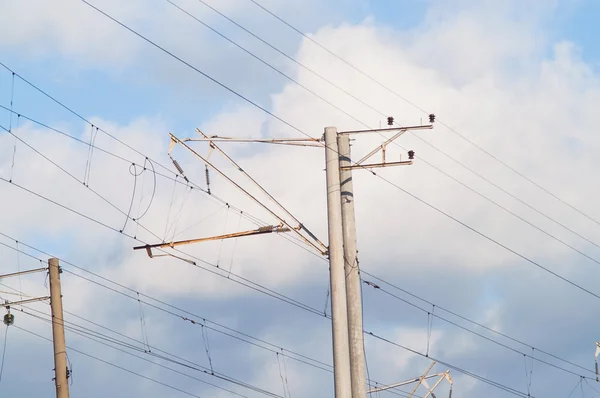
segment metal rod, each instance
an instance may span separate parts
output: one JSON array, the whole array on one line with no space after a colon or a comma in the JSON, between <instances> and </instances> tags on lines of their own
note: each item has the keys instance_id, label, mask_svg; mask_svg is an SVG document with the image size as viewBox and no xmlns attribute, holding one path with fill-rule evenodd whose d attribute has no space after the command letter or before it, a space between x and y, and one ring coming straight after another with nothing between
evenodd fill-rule
<instances>
[{"instance_id":1,"label":"metal rod","mask_svg":"<svg viewBox=\"0 0 600 398\"><path fill-rule=\"evenodd\" d=\"M289 232L290 228L282 228L279 226L267 226L252 230L209 237L186 240L169 242L164 242L156 244L150 244L134 247L133 250L139 250L144 249L148 250L152 248L165 248L188 244L198 243L207 241L218 240L247 236L257 235L270 233Z\"/></svg>"},{"instance_id":2,"label":"metal rod","mask_svg":"<svg viewBox=\"0 0 600 398\"><path fill-rule=\"evenodd\" d=\"M1 275L0 274L0 279L16 276L22 275L39 272L46 271L48 270L48 267L44 267L42 268L41 268L29 270L18 272Z\"/></svg>"},{"instance_id":3,"label":"metal rod","mask_svg":"<svg viewBox=\"0 0 600 398\"><path fill-rule=\"evenodd\" d=\"M433 129L433 124L429 125L411 126L393 128L381 129L375 129L357 130L340 132L339 134L349 134L370 133L374 133L389 132L403 130L418 130Z\"/></svg>"},{"instance_id":4,"label":"metal rod","mask_svg":"<svg viewBox=\"0 0 600 398\"><path fill-rule=\"evenodd\" d=\"M327 201L330 275L331 306L332 326L334 380L335 398L352 398L349 343L348 336L348 323L344 263L343 233L340 184L339 155L337 136L337 130L334 126L325 128Z\"/></svg>"},{"instance_id":5,"label":"metal rod","mask_svg":"<svg viewBox=\"0 0 600 398\"><path fill-rule=\"evenodd\" d=\"M343 169L351 164L350 147L350 140L348 135L339 135L338 140L340 175L340 188L342 215L344 258L344 266L346 277L346 289L350 358L352 393L352 398L366 398L367 392L366 361L365 362L362 310L361 285L359 266L357 256L356 230L352 173L351 169Z\"/></svg>"},{"instance_id":6,"label":"metal rod","mask_svg":"<svg viewBox=\"0 0 600 398\"><path fill-rule=\"evenodd\" d=\"M54 351L55 373L56 398L69 398L69 389L67 373L68 371L67 366L66 349L64 329L64 324L60 276L59 260L55 258L48 259L50 280L52 323L53 341Z\"/></svg>"},{"instance_id":7,"label":"metal rod","mask_svg":"<svg viewBox=\"0 0 600 398\"><path fill-rule=\"evenodd\" d=\"M6 301L3 305L4 307L8 307L25 304L29 303L42 301L50 299L50 296L44 296L46 297L41 297L26 299L18 301L10 301L12 302Z\"/></svg>"},{"instance_id":8,"label":"metal rod","mask_svg":"<svg viewBox=\"0 0 600 398\"><path fill-rule=\"evenodd\" d=\"M343 170L356 169L360 169L379 168L386 167L399 166L412 165L414 161L402 161L398 162L378 163L373 164L347 166L343 167Z\"/></svg>"}]
</instances>

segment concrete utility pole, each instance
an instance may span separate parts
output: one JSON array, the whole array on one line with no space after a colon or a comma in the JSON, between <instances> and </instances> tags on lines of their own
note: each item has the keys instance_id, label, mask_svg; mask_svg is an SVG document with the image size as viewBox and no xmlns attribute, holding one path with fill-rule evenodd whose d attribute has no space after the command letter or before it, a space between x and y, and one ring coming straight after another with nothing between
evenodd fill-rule
<instances>
[{"instance_id":1,"label":"concrete utility pole","mask_svg":"<svg viewBox=\"0 0 600 398\"><path fill-rule=\"evenodd\" d=\"M325 141L328 223L330 279L333 351L335 398L352 398L350 363L350 356L348 332L348 316L346 298L346 285L344 263L344 257L340 178L339 158L337 128L328 126L325 130Z\"/></svg>"},{"instance_id":2,"label":"concrete utility pole","mask_svg":"<svg viewBox=\"0 0 600 398\"><path fill-rule=\"evenodd\" d=\"M357 254L356 232L354 202L350 152L350 140L348 135L340 134L338 138L342 215L346 284L347 305L350 357L352 392L352 398L365 398L367 394L367 387L366 368L364 352L364 341L360 275Z\"/></svg>"},{"instance_id":3,"label":"concrete utility pole","mask_svg":"<svg viewBox=\"0 0 600 398\"><path fill-rule=\"evenodd\" d=\"M333 350L335 398L366 398L367 394L366 365L365 361L362 315L361 283L357 255L357 249L352 174L351 169L370 169L395 166L412 165L415 151L408 151L408 160L386 161L386 147L407 131L432 129L436 116L430 113L428 125L402 126L394 127L394 117L388 117L388 128L346 131L338 133L336 127L327 127L323 138L325 144L329 246L327 247L320 241L286 210L287 214L299 224L296 228L277 215L186 144L187 141L205 141L216 147L213 141L226 142L257 142L274 144L316 147L322 147L322 140L310 138L288 139L256 139L209 136L199 131L203 138L180 140L172 134L169 155L175 143L179 143L201 159L209 167L215 170L280 220L280 226L271 228L284 228L268 232L282 232L288 229L297 233L310 245L329 257ZM381 134L384 133L395 133L357 162L351 161L349 139L349 134ZM164 247L199 242L224 237L212 237L137 247L133 249L146 249L152 258L151 247ZM381 161L376 163L364 163L380 151L382 156ZM227 235L227 237L252 235L262 231L246 231L240 233ZM183 171L177 162L172 159L176 167L183 176ZM226 156L239 170L246 174L236 163ZM310 239L299 232L304 230Z\"/></svg>"},{"instance_id":4,"label":"concrete utility pole","mask_svg":"<svg viewBox=\"0 0 600 398\"><path fill-rule=\"evenodd\" d=\"M62 303L62 298L60 280L60 273L59 260L55 258L48 259L49 271L51 311L52 315L52 325L54 352L55 372L56 398L69 398L69 389L67 371L68 373L67 364L65 338L64 331L64 323Z\"/></svg>"}]
</instances>

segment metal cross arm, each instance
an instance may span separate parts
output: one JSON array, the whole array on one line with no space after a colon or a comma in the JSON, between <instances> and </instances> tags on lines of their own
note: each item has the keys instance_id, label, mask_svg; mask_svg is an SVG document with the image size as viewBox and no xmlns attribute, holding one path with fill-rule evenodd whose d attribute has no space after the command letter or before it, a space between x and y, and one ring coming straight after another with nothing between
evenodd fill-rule
<instances>
[{"instance_id":1,"label":"metal cross arm","mask_svg":"<svg viewBox=\"0 0 600 398\"><path fill-rule=\"evenodd\" d=\"M271 233L279 233L292 231L291 229L283 226L283 224L276 226L265 226L257 229L221 235L216 236L193 239L177 241L157 243L158 244L150 244L134 247L133 250L140 250L145 249L150 257L153 257L151 249L154 248L172 248L176 246L203 242L216 240L220 240L240 237L266 234Z\"/></svg>"},{"instance_id":2,"label":"metal cross arm","mask_svg":"<svg viewBox=\"0 0 600 398\"><path fill-rule=\"evenodd\" d=\"M33 270L28 270L12 273L0 275L0 279L2 279L15 276L19 276L27 274L39 272L48 271L48 267L41 267L43 268L31 269Z\"/></svg>"},{"instance_id":3,"label":"metal cross arm","mask_svg":"<svg viewBox=\"0 0 600 398\"><path fill-rule=\"evenodd\" d=\"M42 301L46 300L50 300L50 296L43 296L45 297L40 297L27 299L16 301L7 301L2 305L7 308L8 308L12 306L20 305L29 303Z\"/></svg>"},{"instance_id":4,"label":"metal cross arm","mask_svg":"<svg viewBox=\"0 0 600 398\"><path fill-rule=\"evenodd\" d=\"M369 133L396 132L392 137L388 139L382 144L378 146L354 164L348 166L344 166L340 169L345 170L358 169L356 168L364 169L409 165L413 164L412 160L414 156L414 151L409 151L409 161L386 162L386 152L387 146L409 130L415 130L432 129L434 124L430 124L428 125L395 128L368 130L361 130L342 132L338 133L347 135L350 134ZM364 164L364 162L380 151L382 152L382 159L381 163Z\"/></svg>"}]
</instances>

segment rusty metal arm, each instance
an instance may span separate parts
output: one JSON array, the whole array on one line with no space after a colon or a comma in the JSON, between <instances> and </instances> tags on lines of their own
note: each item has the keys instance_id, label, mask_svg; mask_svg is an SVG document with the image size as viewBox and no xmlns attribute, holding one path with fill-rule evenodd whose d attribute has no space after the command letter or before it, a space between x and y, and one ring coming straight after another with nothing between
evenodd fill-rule
<instances>
[{"instance_id":1,"label":"rusty metal arm","mask_svg":"<svg viewBox=\"0 0 600 398\"><path fill-rule=\"evenodd\" d=\"M154 248L172 248L176 246L203 242L207 241L218 240L247 236L259 235L263 234L272 233L289 232L290 228L285 228L281 225L277 226L266 226L253 230L246 231L227 234L209 237L177 241L159 243L157 244L148 244L134 247L133 250L139 250L144 249L148 250Z\"/></svg>"}]
</instances>

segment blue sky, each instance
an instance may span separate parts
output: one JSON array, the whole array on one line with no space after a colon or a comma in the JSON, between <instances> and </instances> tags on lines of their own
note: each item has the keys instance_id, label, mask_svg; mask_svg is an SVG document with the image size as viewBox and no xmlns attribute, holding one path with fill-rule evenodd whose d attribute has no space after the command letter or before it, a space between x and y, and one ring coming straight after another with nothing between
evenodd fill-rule
<instances>
[{"instance_id":1,"label":"blue sky","mask_svg":"<svg viewBox=\"0 0 600 398\"><path fill-rule=\"evenodd\" d=\"M435 112L442 121L596 220L598 204L596 111L600 103L597 45L599 4L582 0L482 2L470 1L271 1L263 3L289 22L419 106ZM535 362L531 396L567 395L578 382L578 372L590 372L597 329L595 298L544 272L371 175L355 173L359 253L363 269L429 301L586 368L579 368L540 354L542 359L576 373ZM199 125L208 133L229 136L296 136L300 135L74 0L51 4L32 0L30 7L14 0L0 17L0 61L80 114L162 164L171 164L166 152L169 131L188 138ZM112 280L248 334L331 364L330 321L214 275L230 265L235 274L319 309L325 309L328 280L326 263L278 236L188 246L185 252L221 266L201 269L173 258L151 259L130 249L136 242L2 182L0 231ZM415 166L381 170L378 175L524 256L595 293L599 248L552 222L551 217L594 243L598 225L541 191L438 124L431 132L419 133L425 140L550 217L543 217L407 133L399 144L418 153ZM149 213L140 221L162 239L169 239L169 224L183 239L256 227L233 210L218 210L224 205L199 191L187 196L182 185L174 190L173 181L158 176L154 187L150 172L134 179L125 163L95 151L90 187L120 208L116 210L17 141L13 168L14 137L0 132L0 176L46 196L119 230L123 225L123 211L139 214L157 188ZM167 4L159 1L122 3L110 0L93 2L185 60L316 138L327 124L346 129L362 127ZM508 350L436 318L429 339L426 313L378 291L364 287L365 329L422 352L429 340L434 357L527 393L521 352L532 348L442 313L444 317L513 348ZM323 155L317 150L227 145L226 151L324 241L326 236ZM391 113L402 123L417 123L423 114L333 58L245 0L210 3L253 32L374 107ZM258 56L363 122L376 126L383 118L253 39L194 0L177 2ZM142 332L138 303L64 273L65 309L139 340ZM11 328L8 339L6 368L0 387L14 395L52 396L50 345ZM219 371L287 398L275 355L215 333L210 335L212 360ZM72 395L180 396L172 391L70 352L76 374ZM144 313L150 343L209 367L200 329L147 306ZM84 174L88 148L44 129L12 118L13 132L79 179ZM16 78L13 96L13 109L87 141L90 128L82 121ZM367 337L369 369L373 379L389 383L418 376L431 361ZM200 384L67 333L70 345L145 375L179 386L197 396L227 396ZM293 397L332 396L331 376L298 363L289 364L285 374ZM227 202L271 224L278 221L213 173L212 191ZM453 370L456 395L504 397L504 392ZM193 181L205 188L203 164L179 147L173 153ZM38 266L38 262L1 247L6 263L0 273ZM141 164L145 158L100 134L96 145ZM28 294L44 294L43 277L1 281ZM453 177L551 234L547 236L455 182ZM0 105L10 107L11 74L0 68ZM19 326L50 337L45 324L18 313ZM352 143L355 157L381 144L381 137L368 137ZM210 159L245 186L251 186L215 152ZM149 242L158 240L130 222L124 232ZM388 286L396 294L429 310L429 305ZM0 125L9 127L9 114L0 109ZM395 159L405 151L391 146L387 156ZM262 395L232 386L249 397ZM15 242L3 237L0 241L13 247ZM47 313L46 305L31 307ZM442 169L450 179L427 165ZM585 395L594 392L585 382Z\"/></svg>"}]
</instances>

